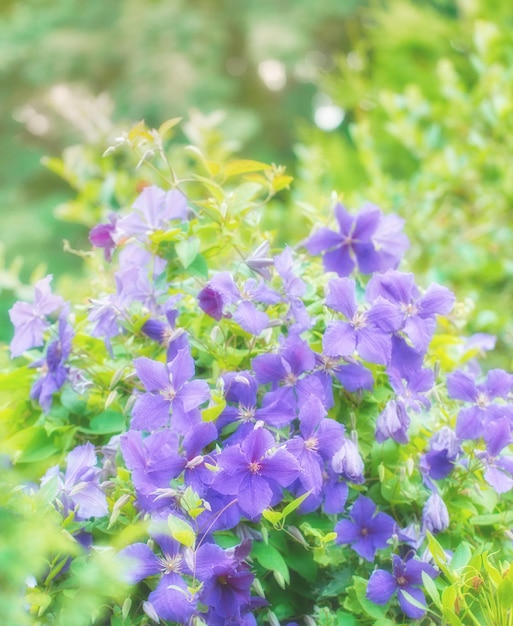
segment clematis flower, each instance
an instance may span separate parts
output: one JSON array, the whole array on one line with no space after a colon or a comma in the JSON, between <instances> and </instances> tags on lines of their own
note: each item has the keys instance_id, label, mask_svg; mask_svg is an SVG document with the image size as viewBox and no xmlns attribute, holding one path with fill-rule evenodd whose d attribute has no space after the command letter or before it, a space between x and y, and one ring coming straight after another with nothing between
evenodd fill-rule
<instances>
[{"instance_id":1,"label":"clematis flower","mask_svg":"<svg viewBox=\"0 0 513 626\"><path fill-rule=\"evenodd\" d=\"M47 316L53 313L65 303L60 296L52 295L50 284L53 275L49 275L35 283L34 289L34 300L32 304L25 302L16 302L9 312L10 319L15 329L14 336L10 344L11 354L14 357L20 356L26 350L43 345L44 341L43 332L50 326Z\"/></svg>"},{"instance_id":2,"label":"clematis flower","mask_svg":"<svg viewBox=\"0 0 513 626\"><path fill-rule=\"evenodd\" d=\"M363 475L364 465L358 450L358 446L351 439L345 438L341 446L332 457L331 465L334 472L341 475L347 480L354 483L359 484L363 483L365 479Z\"/></svg>"},{"instance_id":3,"label":"clematis flower","mask_svg":"<svg viewBox=\"0 0 513 626\"><path fill-rule=\"evenodd\" d=\"M187 622L196 609L196 602L189 592L187 582L182 575L190 573L183 556L182 547L179 543L170 537L163 534L153 534L152 538L160 549L157 555L147 544L139 543L131 544L119 552L118 557L123 563L125 567L125 576L128 582L134 585L150 576L161 575L156 588L148 596L148 611L154 613L159 618L183 624Z\"/></svg>"},{"instance_id":4,"label":"clematis flower","mask_svg":"<svg viewBox=\"0 0 513 626\"><path fill-rule=\"evenodd\" d=\"M369 274L376 271L381 272L397 266L409 244L407 237L402 232L403 220L394 215L384 216L380 209L371 204L367 204L356 216L351 216L341 204L337 204L334 210L339 229L338 233L327 228L320 228L303 243L310 254L318 254L323 253L323 261L326 271L333 271L342 277L349 276L355 267L364 274Z\"/></svg>"},{"instance_id":5,"label":"clematis flower","mask_svg":"<svg viewBox=\"0 0 513 626\"><path fill-rule=\"evenodd\" d=\"M115 236L116 230L116 225L120 215L112 213L108 216L110 223L104 224L99 224L92 228L89 234L89 240L93 246L101 248L104 250L104 256L106 261L109 262L112 260L112 253L116 246Z\"/></svg>"},{"instance_id":6,"label":"clematis flower","mask_svg":"<svg viewBox=\"0 0 513 626\"><path fill-rule=\"evenodd\" d=\"M446 477L452 471L455 462L461 451L460 442L453 430L445 426L434 434L430 441L428 452L421 457L420 466L422 472L425 478L438 480Z\"/></svg>"},{"instance_id":7,"label":"clematis flower","mask_svg":"<svg viewBox=\"0 0 513 626\"><path fill-rule=\"evenodd\" d=\"M218 457L218 464L222 471L217 474L212 487L222 494L237 495L239 508L251 519L256 519L271 503L275 494L281 494L281 488L290 485L298 476L300 467L295 457L284 448L278 446L275 439L271 433L263 428L257 426L241 444L230 446L224 449Z\"/></svg>"},{"instance_id":8,"label":"clematis flower","mask_svg":"<svg viewBox=\"0 0 513 626\"><path fill-rule=\"evenodd\" d=\"M145 387L146 392L138 396L132 412L131 429L153 431L167 426L171 422L177 432L185 434L192 423L197 421L196 409L209 398L209 386L204 380L191 380L195 372L194 362L188 348L178 350L176 357L168 364L164 364L145 357L138 357L134 362L137 374Z\"/></svg>"},{"instance_id":9,"label":"clematis flower","mask_svg":"<svg viewBox=\"0 0 513 626\"><path fill-rule=\"evenodd\" d=\"M351 509L350 520L339 520L334 529L337 534L336 543L343 544L350 544L352 549L356 551L360 556L370 562L374 560L376 550L386 548L389 540L396 531L396 523L390 516L382 512L376 513L376 505L371 499L360 495L355 501Z\"/></svg>"},{"instance_id":10,"label":"clematis flower","mask_svg":"<svg viewBox=\"0 0 513 626\"><path fill-rule=\"evenodd\" d=\"M493 401L498 398L505 399L513 386L513 376L500 369L489 370L485 382L477 384L474 377L459 370L447 376L447 388L450 397L470 403L474 406L462 408L459 413L456 424L456 434L461 439L476 439L483 436L488 424L495 419L501 417L505 407Z\"/></svg>"},{"instance_id":11,"label":"clematis flower","mask_svg":"<svg viewBox=\"0 0 513 626\"><path fill-rule=\"evenodd\" d=\"M94 446L89 442L81 446L78 446L68 453L66 460L66 468L64 476L57 465L50 468L41 481L43 485L54 476L58 477L60 497L64 510L64 516L70 511L75 511L76 520L84 520L94 517L102 517L108 515L108 509L106 497L100 486L100 468L96 467L97 459Z\"/></svg>"},{"instance_id":12,"label":"clematis flower","mask_svg":"<svg viewBox=\"0 0 513 626\"><path fill-rule=\"evenodd\" d=\"M372 362L386 365L390 360L392 348L391 335L397 325L397 319L398 315L393 306L384 299L378 299L367 308L359 307L356 300L356 284L353 279L345 278L340 278L329 281L326 299L327 306L341 313L346 317L347 321L334 321L329 323L323 338L323 351L326 355L334 357L342 357L351 356L356 350L363 359Z\"/></svg>"},{"instance_id":13,"label":"clematis flower","mask_svg":"<svg viewBox=\"0 0 513 626\"><path fill-rule=\"evenodd\" d=\"M176 189L165 191L155 185L144 188L132 206L134 210L128 215L118 220L116 234L118 240L131 235L140 241L146 242L150 234L159 230L166 230L169 226L169 220L186 220L188 216L187 200L183 193Z\"/></svg>"},{"instance_id":14,"label":"clematis flower","mask_svg":"<svg viewBox=\"0 0 513 626\"><path fill-rule=\"evenodd\" d=\"M427 530L433 534L436 534L448 528L449 524L449 515L447 507L441 497L438 493L432 493L429 497L424 506L422 516L422 522L423 530Z\"/></svg>"},{"instance_id":15,"label":"clematis flower","mask_svg":"<svg viewBox=\"0 0 513 626\"><path fill-rule=\"evenodd\" d=\"M425 611L410 602L404 594L409 594L419 603L426 606L424 592L419 588L422 584L422 571L434 579L439 574L431 565L416 559L411 559L404 561L397 555L393 555L392 559L393 565L393 573L378 569L373 572L368 583L366 595L367 599L379 605L385 605L396 592L402 611L409 617L413 619L419 619L424 616Z\"/></svg>"},{"instance_id":16,"label":"clematis flower","mask_svg":"<svg viewBox=\"0 0 513 626\"><path fill-rule=\"evenodd\" d=\"M57 391L62 388L68 377L69 369L66 362L71 352L72 340L74 333L73 329L67 320L68 310L66 306L60 315L58 327L58 338L50 343L43 358L38 360L30 365L30 367L39 369L41 376L33 383L30 393L30 397L38 402L45 413L49 413L52 403L53 394Z\"/></svg>"}]
</instances>

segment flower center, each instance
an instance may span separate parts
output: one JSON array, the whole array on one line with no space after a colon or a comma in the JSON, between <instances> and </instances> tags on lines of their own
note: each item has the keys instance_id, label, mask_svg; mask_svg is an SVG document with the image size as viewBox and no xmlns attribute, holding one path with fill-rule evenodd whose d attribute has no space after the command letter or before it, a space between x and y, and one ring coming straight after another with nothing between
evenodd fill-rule
<instances>
[{"instance_id":1,"label":"flower center","mask_svg":"<svg viewBox=\"0 0 513 626\"><path fill-rule=\"evenodd\" d=\"M318 451L319 447L319 442L317 438L312 436L305 441L305 446L308 450L317 451Z\"/></svg>"},{"instance_id":2,"label":"flower center","mask_svg":"<svg viewBox=\"0 0 513 626\"><path fill-rule=\"evenodd\" d=\"M403 586L407 584L407 581L405 577L404 576L400 576L395 580L397 580L397 584L400 586Z\"/></svg>"},{"instance_id":3,"label":"flower center","mask_svg":"<svg viewBox=\"0 0 513 626\"><path fill-rule=\"evenodd\" d=\"M358 311L354 316L351 322L351 324L356 331L360 330L366 327L367 325L366 317L366 313L363 311Z\"/></svg>"},{"instance_id":4,"label":"flower center","mask_svg":"<svg viewBox=\"0 0 513 626\"><path fill-rule=\"evenodd\" d=\"M253 461L249 463L248 467L251 473L255 474L259 473L262 468L262 464L257 461Z\"/></svg>"},{"instance_id":5,"label":"flower center","mask_svg":"<svg viewBox=\"0 0 513 626\"><path fill-rule=\"evenodd\" d=\"M417 306L413 303L404 304L404 302L401 306L401 308L403 313L406 317L410 317L414 316L418 314L418 310Z\"/></svg>"},{"instance_id":6,"label":"flower center","mask_svg":"<svg viewBox=\"0 0 513 626\"><path fill-rule=\"evenodd\" d=\"M488 397L484 392L480 392L477 398L476 403L479 408L483 409L487 407L489 403L489 399Z\"/></svg>"},{"instance_id":7,"label":"flower center","mask_svg":"<svg viewBox=\"0 0 513 626\"><path fill-rule=\"evenodd\" d=\"M183 559L180 555L171 556L165 553L157 558L160 568L163 573L168 574L172 572L180 572Z\"/></svg>"},{"instance_id":8,"label":"flower center","mask_svg":"<svg viewBox=\"0 0 513 626\"><path fill-rule=\"evenodd\" d=\"M239 404L239 409L238 413L239 417L241 420L246 422L251 420L255 415L255 407L247 407L240 405Z\"/></svg>"},{"instance_id":9,"label":"flower center","mask_svg":"<svg viewBox=\"0 0 513 626\"><path fill-rule=\"evenodd\" d=\"M160 391L160 393L164 398L165 400L172 401L174 400L177 394L177 393L173 386L171 385Z\"/></svg>"},{"instance_id":10,"label":"flower center","mask_svg":"<svg viewBox=\"0 0 513 626\"><path fill-rule=\"evenodd\" d=\"M360 534L365 537L368 536L369 532L367 528L366 527L362 527L360 531Z\"/></svg>"}]
</instances>

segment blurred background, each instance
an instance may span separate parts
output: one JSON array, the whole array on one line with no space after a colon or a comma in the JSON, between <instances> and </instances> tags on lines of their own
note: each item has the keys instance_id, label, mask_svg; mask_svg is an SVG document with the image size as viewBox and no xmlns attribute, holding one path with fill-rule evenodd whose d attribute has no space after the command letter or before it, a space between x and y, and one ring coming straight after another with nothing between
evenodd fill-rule
<instances>
[{"instance_id":1,"label":"blurred background","mask_svg":"<svg viewBox=\"0 0 513 626\"><path fill-rule=\"evenodd\" d=\"M324 0L314 5L306 0L93 0L2 0L0 7L0 242L0 340L10 340L11 332L7 311L33 277L45 272L68 277L80 273L81 258L63 251L63 238L75 248L88 248L87 231L92 224L82 208L114 203L108 168L101 163L101 155L115 137L141 119L156 127L168 118L182 116L196 127L216 128L240 156L285 165L297 181L280 200L284 216L299 202L321 209L328 206L334 189L354 209L367 200L405 217L412 245L406 267L418 273L420 285L435 280L453 288L465 308L472 309L470 329L499 335L499 361L510 366L513 328L513 6L510 0L342 0Z\"/></svg>"}]
</instances>

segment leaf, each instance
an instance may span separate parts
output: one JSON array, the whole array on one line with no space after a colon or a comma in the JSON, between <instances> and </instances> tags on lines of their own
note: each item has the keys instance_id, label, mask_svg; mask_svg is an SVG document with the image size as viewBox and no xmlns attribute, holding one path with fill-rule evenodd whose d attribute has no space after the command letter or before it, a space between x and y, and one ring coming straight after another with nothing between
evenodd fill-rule
<instances>
[{"instance_id":1,"label":"leaf","mask_svg":"<svg viewBox=\"0 0 513 626\"><path fill-rule=\"evenodd\" d=\"M274 525L275 525L282 520L283 516L282 512L276 511L271 510L273 509L265 509L262 513L263 517L268 521Z\"/></svg>"},{"instance_id":2,"label":"leaf","mask_svg":"<svg viewBox=\"0 0 513 626\"><path fill-rule=\"evenodd\" d=\"M226 407L226 400L223 398L222 400L203 410L202 411L202 420L206 422L212 422L216 420Z\"/></svg>"},{"instance_id":3,"label":"leaf","mask_svg":"<svg viewBox=\"0 0 513 626\"><path fill-rule=\"evenodd\" d=\"M188 268L188 272L191 276L195 276L201 278L208 279L208 265L206 259L200 254L198 254Z\"/></svg>"},{"instance_id":4,"label":"leaf","mask_svg":"<svg viewBox=\"0 0 513 626\"><path fill-rule=\"evenodd\" d=\"M13 454L15 462L31 463L46 459L58 452L58 448L54 444L49 436L43 426L34 426L22 430L5 442L5 448Z\"/></svg>"},{"instance_id":5,"label":"leaf","mask_svg":"<svg viewBox=\"0 0 513 626\"><path fill-rule=\"evenodd\" d=\"M229 163L225 166L224 170L224 174L227 178L230 177L248 173L267 170L271 170L271 166L265 163L251 160L237 160Z\"/></svg>"},{"instance_id":6,"label":"leaf","mask_svg":"<svg viewBox=\"0 0 513 626\"><path fill-rule=\"evenodd\" d=\"M194 531L189 524L180 518L170 514L167 521L170 532L174 539L183 545L190 548L194 546L196 538Z\"/></svg>"},{"instance_id":7,"label":"leaf","mask_svg":"<svg viewBox=\"0 0 513 626\"><path fill-rule=\"evenodd\" d=\"M196 238L189 238L189 239L175 243L175 248L178 258L185 270L192 264L199 252L200 248L200 241Z\"/></svg>"},{"instance_id":8,"label":"leaf","mask_svg":"<svg viewBox=\"0 0 513 626\"><path fill-rule=\"evenodd\" d=\"M278 573L282 577L286 584L290 584L290 576L287 564L280 552L270 544L266 545L263 543L254 543L252 549L251 556L259 562L261 566L268 570Z\"/></svg>"},{"instance_id":9,"label":"leaf","mask_svg":"<svg viewBox=\"0 0 513 626\"><path fill-rule=\"evenodd\" d=\"M291 513L299 507L306 498L311 494L311 490L303 494L285 506L282 512L282 516L285 518Z\"/></svg>"},{"instance_id":10,"label":"leaf","mask_svg":"<svg viewBox=\"0 0 513 626\"><path fill-rule=\"evenodd\" d=\"M101 434L122 433L126 428L126 423L125 416L120 413L113 411L105 411L90 419L89 428L81 428L80 431L93 434Z\"/></svg>"},{"instance_id":11,"label":"leaf","mask_svg":"<svg viewBox=\"0 0 513 626\"><path fill-rule=\"evenodd\" d=\"M183 118L181 117L176 117L168 120L164 122L159 126L158 131L159 135L163 137L173 128L181 122Z\"/></svg>"},{"instance_id":12,"label":"leaf","mask_svg":"<svg viewBox=\"0 0 513 626\"><path fill-rule=\"evenodd\" d=\"M462 542L457 548L454 553L450 563L452 569L458 569L467 565L469 561L472 554L471 550L469 546L466 542Z\"/></svg>"}]
</instances>

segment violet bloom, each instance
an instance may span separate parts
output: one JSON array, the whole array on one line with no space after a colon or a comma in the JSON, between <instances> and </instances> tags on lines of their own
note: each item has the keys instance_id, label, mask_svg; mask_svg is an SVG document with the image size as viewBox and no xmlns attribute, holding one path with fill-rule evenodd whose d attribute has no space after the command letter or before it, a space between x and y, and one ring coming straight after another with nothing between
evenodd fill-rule
<instances>
[{"instance_id":1,"label":"violet bloom","mask_svg":"<svg viewBox=\"0 0 513 626\"><path fill-rule=\"evenodd\" d=\"M378 299L367 309L359 307L356 300L356 285L354 279L344 278L337 278L329 282L326 303L329 307L343 314L349 321L334 321L329 323L323 338L323 350L326 355L336 357L352 356L355 351L364 359L373 363L386 364L390 361L392 345L391 340L391 334L397 325L397 312L392 305L383 299Z\"/></svg>"},{"instance_id":2,"label":"violet bloom","mask_svg":"<svg viewBox=\"0 0 513 626\"><path fill-rule=\"evenodd\" d=\"M216 426L220 432L228 424L238 423L239 427L229 439L229 443L237 443L244 439L253 429L256 421L262 421L271 426L279 428L289 424L294 417L294 411L290 405L280 400L274 400L268 401L264 395L262 407L257 407L257 399L258 385L254 376L245 370L238 372L229 372L223 375L224 392L227 403L226 407L216 421Z\"/></svg>"},{"instance_id":3,"label":"violet bloom","mask_svg":"<svg viewBox=\"0 0 513 626\"><path fill-rule=\"evenodd\" d=\"M332 457L331 466L334 472L341 475L347 480L356 484L360 484L364 482L364 464L358 450L358 446L351 439L345 438L340 447Z\"/></svg>"},{"instance_id":4,"label":"violet bloom","mask_svg":"<svg viewBox=\"0 0 513 626\"><path fill-rule=\"evenodd\" d=\"M155 554L147 544L139 543L132 544L121 550L118 556L125 567L125 577L129 583L136 584L149 576L160 575L160 579L155 589L150 594L148 598L149 605L160 619L186 624L196 609L196 602L188 590L188 585L182 574L189 574L190 570L186 565L182 552L182 546L176 541L170 537L162 534L157 534L152 537L160 549L159 554Z\"/></svg>"},{"instance_id":5,"label":"violet bloom","mask_svg":"<svg viewBox=\"0 0 513 626\"><path fill-rule=\"evenodd\" d=\"M504 413L501 417L494 420L488 424L484 436L486 444L486 451L476 453L476 456L481 459L485 467L484 478L494 489L499 494L504 493L513 488L513 457L509 454L501 454L504 448L510 445L513 441L511 430L513 421L510 407L503 407Z\"/></svg>"},{"instance_id":6,"label":"violet bloom","mask_svg":"<svg viewBox=\"0 0 513 626\"><path fill-rule=\"evenodd\" d=\"M169 488L170 481L180 475L184 468L184 463L178 452L178 435L169 429L165 429L154 433L145 438L140 431L130 430L122 435L120 439L121 445L121 451L127 468L131 471L133 483L139 499L142 495L149 503L157 497L159 489Z\"/></svg>"},{"instance_id":7,"label":"violet bloom","mask_svg":"<svg viewBox=\"0 0 513 626\"><path fill-rule=\"evenodd\" d=\"M392 304L399 314L399 324L395 330L405 335L413 348L418 352L425 353L434 333L436 325L436 315L447 315L452 309L455 299L454 294L447 288L433 283L422 295L415 283L415 279L413 273L404 273L397 271L387 271L386 273L373 276L369 282L367 289L368 298L372 301L378 298L383 298Z\"/></svg>"},{"instance_id":8,"label":"violet bloom","mask_svg":"<svg viewBox=\"0 0 513 626\"><path fill-rule=\"evenodd\" d=\"M145 357L138 357L134 362L137 374L145 388L146 392L138 396L132 412L131 429L153 431L168 426L170 421L176 431L183 434L187 432L192 423L198 422L197 408L209 398L210 391L207 383L202 380L191 380L195 373L194 361L188 349L181 349L171 362L166 365Z\"/></svg>"},{"instance_id":9,"label":"violet bloom","mask_svg":"<svg viewBox=\"0 0 513 626\"><path fill-rule=\"evenodd\" d=\"M297 436L287 442L287 450L293 454L298 461L301 468L301 472L298 479L303 487L305 492L310 491L315 495L319 494L323 486L323 473L325 461L330 461L333 456L340 448L344 440L344 427L334 420L326 418L326 411L318 397L312 396L302 405L299 413L300 431L301 436Z\"/></svg>"},{"instance_id":10,"label":"violet bloom","mask_svg":"<svg viewBox=\"0 0 513 626\"><path fill-rule=\"evenodd\" d=\"M449 524L449 515L447 507L441 497L438 493L431 493L423 508L422 521L423 530L426 530L434 534L441 532L448 528Z\"/></svg>"},{"instance_id":11,"label":"violet bloom","mask_svg":"<svg viewBox=\"0 0 513 626\"><path fill-rule=\"evenodd\" d=\"M376 513L376 506L371 499L361 495L355 500L350 513L350 520L339 520L334 529L337 534L336 543L343 544L351 544L351 548L358 553L361 557L370 562L374 561L376 550L387 548L389 540L396 531L396 524L392 517L382 512Z\"/></svg>"},{"instance_id":12,"label":"violet bloom","mask_svg":"<svg viewBox=\"0 0 513 626\"><path fill-rule=\"evenodd\" d=\"M397 266L409 244L407 237L402 232L403 220L394 215L386 216L375 206L367 204L363 210L355 216L351 216L341 204L336 204L334 211L340 232L338 233L327 228L320 228L307 239L304 244L307 250L313 255L323 253L323 261L326 271L333 271L342 277L349 276L355 267L364 274L369 274L376 271L383 271Z\"/></svg>"},{"instance_id":13,"label":"violet bloom","mask_svg":"<svg viewBox=\"0 0 513 626\"><path fill-rule=\"evenodd\" d=\"M171 305L175 303L177 299L170 299L165 308L165 313L166 321L159 319L151 318L146 321L140 329L143 333L155 341L166 347L167 351L166 355L167 361L171 361L176 357L178 350L187 348L188 342L186 332L181 328L176 328L176 320L179 314L176 309L171 308Z\"/></svg>"},{"instance_id":14,"label":"violet bloom","mask_svg":"<svg viewBox=\"0 0 513 626\"><path fill-rule=\"evenodd\" d=\"M169 226L169 220L186 220L188 216L187 200L183 193L178 190L165 191L154 185L144 188L132 206L134 210L128 215L119 220L117 227L117 238L132 236L145 243L151 234L159 230L166 230Z\"/></svg>"},{"instance_id":15,"label":"violet bloom","mask_svg":"<svg viewBox=\"0 0 513 626\"><path fill-rule=\"evenodd\" d=\"M66 457L66 469L63 477L57 465L50 469L41 480L43 485L54 476L58 476L62 503L64 508L64 516L68 515L69 511L74 511L76 520L84 520L94 517L102 517L108 515L108 509L106 497L102 490L99 482L101 470L96 466L97 462L94 446L89 442L72 450Z\"/></svg>"},{"instance_id":16,"label":"violet bloom","mask_svg":"<svg viewBox=\"0 0 513 626\"><path fill-rule=\"evenodd\" d=\"M393 573L378 569L373 572L368 583L366 595L367 599L379 605L385 605L396 592L403 612L412 619L419 619L425 615L425 610L413 605L407 598L405 594L409 594L419 603L426 606L425 596L420 587L422 583L422 571L433 579L439 574L431 565L416 559L411 559L404 561L397 555L393 555Z\"/></svg>"},{"instance_id":17,"label":"violet bloom","mask_svg":"<svg viewBox=\"0 0 513 626\"><path fill-rule=\"evenodd\" d=\"M293 268L293 261L292 250L287 246L281 254L275 257L274 262L277 271L283 282L284 299L289 305L289 309L287 313L287 318L293 320L294 324L291 327L291 332L301 332L311 327L313 323L313 321L308 314L302 298L306 290L306 283L296 275Z\"/></svg>"},{"instance_id":18,"label":"violet bloom","mask_svg":"<svg viewBox=\"0 0 513 626\"><path fill-rule=\"evenodd\" d=\"M453 430L446 426L444 426L431 437L428 452L421 457L420 466L422 472L426 479L430 479L439 480L444 478L452 471L455 461L461 452L461 448L459 440Z\"/></svg>"},{"instance_id":19,"label":"violet bloom","mask_svg":"<svg viewBox=\"0 0 513 626\"><path fill-rule=\"evenodd\" d=\"M449 397L474 404L473 406L461 409L459 412L456 424L456 434L461 439L476 439L483 436L489 422L501 416L504 407L492 401L497 398L505 399L513 386L513 376L500 369L495 369L488 372L485 382L477 384L474 377L458 370L447 377L447 386Z\"/></svg>"},{"instance_id":20,"label":"violet bloom","mask_svg":"<svg viewBox=\"0 0 513 626\"><path fill-rule=\"evenodd\" d=\"M383 411L378 417L376 424L376 439L380 444L390 437L399 443L406 444L408 440L407 430L410 423L410 418L408 412L412 410L417 412L430 407L430 401L425 397L424 393L432 388L434 381L434 373L428 369L421 369L402 376L396 370L390 369L389 374L389 381L395 393L394 398L388 401Z\"/></svg>"},{"instance_id":21,"label":"violet bloom","mask_svg":"<svg viewBox=\"0 0 513 626\"><path fill-rule=\"evenodd\" d=\"M204 584L200 594L200 600L209 607L213 617L220 617L227 620L241 615L241 608L249 603L251 596L251 586L255 576L249 571L249 567L245 560L249 555L251 545L251 541L244 541L238 546L228 550L224 550L215 544L205 543L200 546L196 553L194 574L196 578Z\"/></svg>"},{"instance_id":22,"label":"violet bloom","mask_svg":"<svg viewBox=\"0 0 513 626\"><path fill-rule=\"evenodd\" d=\"M292 407L294 411L300 406L312 395L319 397L324 403L324 389L316 376L310 373L315 366L315 354L304 340L295 335L291 335L283 341L278 354L262 354L253 359L252 364L257 380L261 384L272 383L272 390L268 395L268 399L284 401Z\"/></svg>"},{"instance_id":23,"label":"violet bloom","mask_svg":"<svg viewBox=\"0 0 513 626\"><path fill-rule=\"evenodd\" d=\"M230 317L242 328L247 332L254 335L260 334L268 325L270 320L266 313L258 309L254 303L275 304L281 301L279 294L268 287L262 282L258 283L252 279L247 280L241 290L237 286L229 272L219 272L205 286L198 296L199 305L202 310L218 321L223 317Z\"/></svg>"},{"instance_id":24,"label":"violet bloom","mask_svg":"<svg viewBox=\"0 0 513 626\"><path fill-rule=\"evenodd\" d=\"M110 223L104 224L99 224L92 228L89 234L89 240L93 246L101 248L104 250L104 256L107 262L112 261L112 253L116 246L115 236L116 230L116 225L119 218L119 215L112 213L108 216Z\"/></svg>"},{"instance_id":25,"label":"violet bloom","mask_svg":"<svg viewBox=\"0 0 513 626\"><path fill-rule=\"evenodd\" d=\"M238 506L251 520L259 517L264 509L271 505L275 495L281 496L281 488L290 485L298 476L300 469L298 462L284 447L279 447L271 433L263 428L256 427L241 444L230 446L224 449L218 457L218 464L222 471L217 474L212 487L222 494L237 495Z\"/></svg>"},{"instance_id":26,"label":"violet bloom","mask_svg":"<svg viewBox=\"0 0 513 626\"><path fill-rule=\"evenodd\" d=\"M25 302L16 302L9 312L10 319L15 329L14 336L10 344L11 354L14 357L20 356L26 350L43 345L44 341L43 335L45 330L49 327L47 316L55 312L64 303L62 298L51 293L50 283L53 275L49 275L35 283L34 289L34 300L32 304Z\"/></svg>"},{"instance_id":27,"label":"violet bloom","mask_svg":"<svg viewBox=\"0 0 513 626\"><path fill-rule=\"evenodd\" d=\"M30 393L31 399L38 401L44 412L48 413L51 409L53 394L61 388L67 380L69 369L66 362L71 352L72 340L74 333L72 326L68 323L67 318L68 312L66 308L60 315L58 327L58 338L50 343L43 358L31 364L30 367L39 368L40 376L33 384Z\"/></svg>"}]
</instances>

